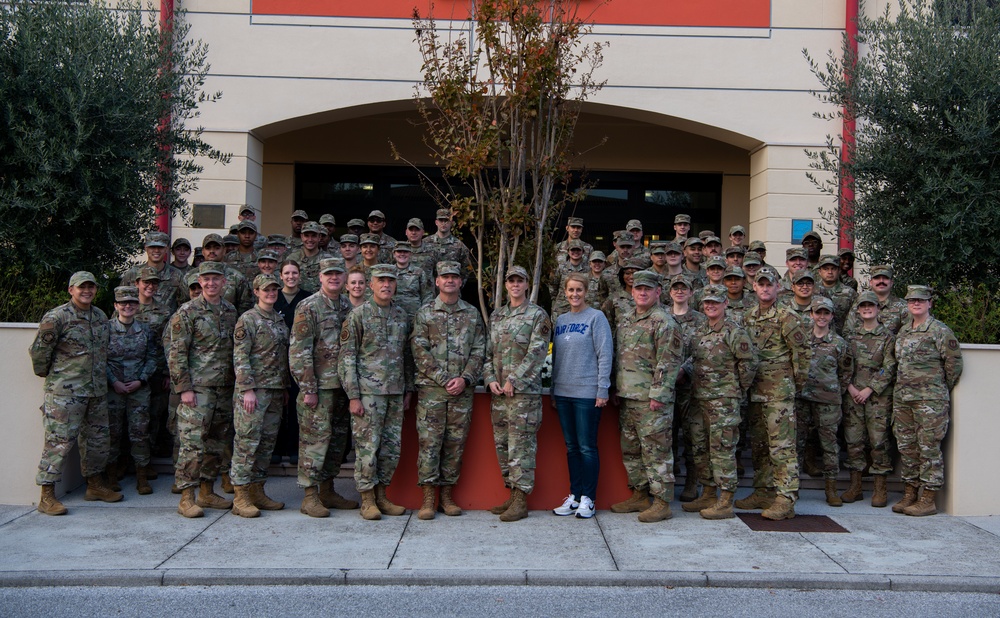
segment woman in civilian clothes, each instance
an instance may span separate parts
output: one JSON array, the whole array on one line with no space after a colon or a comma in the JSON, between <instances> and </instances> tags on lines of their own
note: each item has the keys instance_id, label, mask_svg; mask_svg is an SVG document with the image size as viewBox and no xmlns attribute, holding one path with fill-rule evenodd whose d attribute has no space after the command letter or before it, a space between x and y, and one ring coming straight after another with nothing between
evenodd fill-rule
<instances>
[{"instance_id":1,"label":"woman in civilian clothes","mask_svg":"<svg viewBox=\"0 0 1000 618\"><path fill-rule=\"evenodd\" d=\"M288 399L283 412L278 436L271 459L271 464L278 464L283 456L288 456L292 465L297 465L298 458L299 436L296 401L299 391L297 384L289 377ZM295 309L302 300L309 297L310 293L300 288L300 266L295 260L286 260L281 263L279 274L283 285L273 309L279 313L290 330L294 320Z\"/></svg>"}]
</instances>

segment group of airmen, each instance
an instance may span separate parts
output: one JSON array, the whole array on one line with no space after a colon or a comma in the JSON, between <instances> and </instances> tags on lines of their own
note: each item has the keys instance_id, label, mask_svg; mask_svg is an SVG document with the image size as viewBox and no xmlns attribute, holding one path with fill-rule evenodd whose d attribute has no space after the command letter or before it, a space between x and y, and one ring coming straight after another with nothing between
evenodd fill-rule
<instances>
[{"instance_id":1,"label":"group of airmen","mask_svg":"<svg viewBox=\"0 0 1000 618\"><path fill-rule=\"evenodd\" d=\"M728 247L710 231L692 237L690 216L676 216L673 240L646 242L640 220L629 220L607 255L582 241L583 219L570 217L548 278L552 315L528 300L530 277L519 265L505 273L506 300L484 323L479 310L459 297L472 269L469 250L452 232L451 211L436 211L436 233L428 235L420 218L409 219L404 242L384 234L386 216L379 210L348 222L348 232L335 240L332 214L312 223L304 211L293 212L291 235L258 236L253 209L246 208L229 236L207 235L196 252L187 241L154 231L145 237L146 262L124 272L111 319L93 304L98 282L90 272L76 272L68 283L71 300L44 315L30 353L36 375L45 377L45 444L36 481L42 488L38 511L56 516L67 512L53 492L69 447L78 442L87 500L119 501L123 443L135 461L138 494L152 493L151 447L163 423L173 435L178 512L185 517L202 517L205 508L228 509L245 518L285 507L265 494L268 467L292 380L299 387L295 405L299 428L297 485L303 489L302 514L326 518L332 509L358 509L366 520L406 512L386 495L399 459L403 412L416 396L419 483L424 494L418 518L462 514L453 497L471 418L473 390L481 381L491 395L495 447L509 498L492 510L503 522L524 519L535 476L536 435L542 416L542 376L555 317L569 310L562 291L568 274L581 273L588 277L587 303L604 311L614 333L616 398L620 408L622 450L632 496L612 506L614 512L640 512L640 521L669 519L676 453L683 444L687 480L680 498L684 509L711 519L734 517L734 508L760 509L768 519L794 518L800 470L826 478L826 500L833 506L862 499L863 471L874 474L873 506L886 506L893 436L900 456L905 498L892 509L910 515L932 515L944 475L940 444L948 425L949 394L963 370L959 345L949 328L930 315L931 289L911 285L904 300L892 295L892 267L872 266L869 288L859 291L850 248L827 256L815 231L786 253L784 276L767 263L764 242L749 242L741 225L730 229ZM282 292L279 264L296 264L304 290L313 293L295 307L291 329L275 307ZM359 504L336 493L333 483L353 440ZM754 492L735 501L741 436L751 447ZM366 300L355 307L344 292L348 272L361 270L367 283ZM846 443L850 485L837 495L840 429ZM232 501L214 492L218 477Z\"/></svg>"}]
</instances>

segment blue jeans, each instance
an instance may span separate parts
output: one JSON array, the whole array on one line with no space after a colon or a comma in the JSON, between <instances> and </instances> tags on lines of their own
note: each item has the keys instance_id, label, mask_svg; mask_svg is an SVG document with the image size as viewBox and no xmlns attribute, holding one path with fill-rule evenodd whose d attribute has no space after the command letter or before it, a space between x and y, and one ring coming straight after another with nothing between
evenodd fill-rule
<instances>
[{"instance_id":1,"label":"blue jeans","mask_svg":"<svg viewBox=\"0 0 1000 618\"><path fill-rule=\"evenodd\" d=\"M600 466L598 447L598 430L602 409L595 406L595 400L557 396L553 396L567 449L567 456L570 480L570 491L578 499L583 495L595 500Z\"/></svg>"}]
</instances>

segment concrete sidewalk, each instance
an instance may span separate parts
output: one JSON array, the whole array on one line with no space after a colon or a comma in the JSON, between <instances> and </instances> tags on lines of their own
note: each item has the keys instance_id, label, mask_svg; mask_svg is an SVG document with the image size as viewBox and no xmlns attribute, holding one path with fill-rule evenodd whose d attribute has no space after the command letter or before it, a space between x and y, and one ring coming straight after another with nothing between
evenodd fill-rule
<instances>
[{"instance_id":1,"label":"concrete sidewalk","mask_svg":"<svg viewBox=\"0 0 1000 618\"><path fill-rule=\"evenodd\" d=\"M108 585L113 586L330 584L557 585L819 588L1000 593L1000 517L907 517L861 503L828 508L821 491L805 490L797 504L797 513L829 515L850 533L754 532L739 519L710 522L672 502L673 519L657 524L640 524L634 514L620 515L601 510L592 520L557 517L546 511L533 511L528 519L506 525L487 512L477 510L452 519L440 513L434 521L419 521L413 513L367 523L354 511L334 511L329 519L312 519L297 512L302 495L291 476L269 480L268 494L286 503L286 509L249 520L209 509L203 519L186 520L175 513L178 496L170 494L171 476L160 475L150 496L137 496L132 476L123 481L125 501L115 504L84 502L82 486L62 498L71 514L60 517L41 516L32 506L0 506L0 586ZM337 479L338 492L356 497L351 479ZM900 494L890 493L890 505ZM742 487L738 498L750 492Z\"/></svg>"}]
</instances>

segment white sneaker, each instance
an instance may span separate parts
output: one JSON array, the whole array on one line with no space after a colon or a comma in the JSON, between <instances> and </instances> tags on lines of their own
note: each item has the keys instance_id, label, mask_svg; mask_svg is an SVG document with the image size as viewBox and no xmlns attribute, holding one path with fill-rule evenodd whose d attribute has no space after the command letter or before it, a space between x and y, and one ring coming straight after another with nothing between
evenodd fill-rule
<instances>
[{"instance_id":1,"label":"white sneaker","mask_svg":"<svg viewBox=\"0 0 1000 618\"><path fill-rule=\"evenodd\" d=\"M581 503L575 500L575 495L569 494L560 506L552 510L553 514L560 516L566 516L573 515L577 510Z\"/></svg>"},{"instance_id":2,"label":"white sneaker","mask_svg":"<svg viewBox=\"0 0 1000 618\"><path fill-rule=\"evenodd\" d=\"M588 496L581 496L579 505L576 511L576 517L586 519L592 518L596 510L593 502Z\"/></svg>"}]
</instances>

